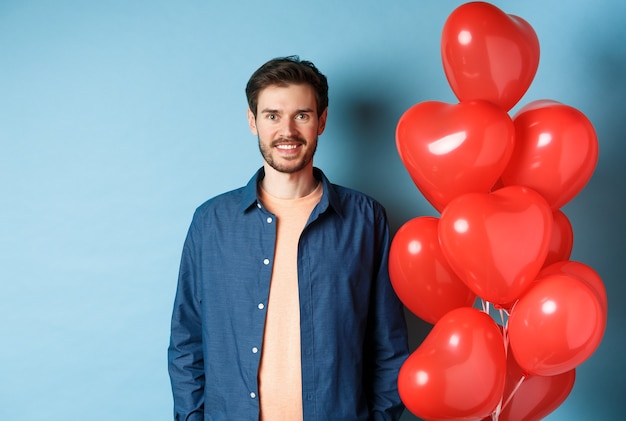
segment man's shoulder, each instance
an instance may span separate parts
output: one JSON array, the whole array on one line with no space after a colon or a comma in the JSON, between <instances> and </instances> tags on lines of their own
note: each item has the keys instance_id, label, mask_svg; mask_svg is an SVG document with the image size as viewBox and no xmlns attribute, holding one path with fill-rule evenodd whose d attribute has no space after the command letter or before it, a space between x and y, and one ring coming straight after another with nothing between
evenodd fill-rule
<instances>
[{"instance_id":1,"label":"man's shoulder","mask_svg":"<svg viewBox=\"0 0 626 421\"><path fill-rule=\"evenodd\" d=\"M354 201L360 202L369 203L375 206L382 206L380 202L365 192L341 185L337 184L331 184L331 186L337 195L337 197L343 201L347 201L350 203Z\"/></svg>"},{"instance_id":2,"label":"man's shoulder","mask_svg":"<svg viewBox=\"0 0 626 421\"><path fill-rule=\"evenodd\" d=\"M356 197L361 198L365 200L369 200L376 201L375 199L368 194L362 191L353 188L338 184L332 183L330 184L338 194L342 196L346 196L351 198Z\"/></svg>"},{"instance_id":3,"label":"man's shoulder","mask_svg":"<svg viewBox=\"0 0 626 421\"><path fill-rule=\"evenodd\" d=\"M334 205L338 206L342 209L342 213L346 216L351 216L358 217L365 214L374 215L378 217L386 218L386 211L383 205L376 199L363 191L337 184L331 184L334 194Z\"/></svg>"},{"instance_id":4,"label":"man's shoulder","mask_svg":"<svg viewBox=\"0 0 626 421\"><path fill-rule=\"evenodd\" d=\"M209 214L220 213L232 213L241 207L245 189L245 187L240 187L235 189L221 193L208 199L197 207L195 211L196 216L205 216Z\"/></svg>"}]
</instances>

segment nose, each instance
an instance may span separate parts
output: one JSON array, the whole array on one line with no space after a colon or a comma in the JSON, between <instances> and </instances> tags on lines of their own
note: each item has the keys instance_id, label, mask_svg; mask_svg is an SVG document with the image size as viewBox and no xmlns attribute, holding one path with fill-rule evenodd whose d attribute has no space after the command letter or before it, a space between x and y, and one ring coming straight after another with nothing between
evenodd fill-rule
<instances>
[{"instance_id":1,"label":"nose","mask_svg":"<svg viewBox=\"0 0 626 421\"><path fill-rule=\"evenodd\" d=\"M296 122L292 119L283 119L281 122L280 131L280 135L284 137L290 137L294 136L297 132Z\"/></svg>"}]
</instances>

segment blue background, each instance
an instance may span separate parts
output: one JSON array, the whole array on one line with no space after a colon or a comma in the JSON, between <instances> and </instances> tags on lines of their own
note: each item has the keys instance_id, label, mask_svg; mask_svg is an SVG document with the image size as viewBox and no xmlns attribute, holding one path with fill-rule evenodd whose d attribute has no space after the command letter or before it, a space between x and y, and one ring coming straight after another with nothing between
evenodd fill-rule
<instances>
[{"instance_id":1,"label":"blue background","mask_svg":"<svg viewBox=\"0 0 626 421\"><path fill-rule=\"evenodd\" d=\"M395 150L394 129L401 114L413 104L427 100L456 102L443 72L438 46L445 19L463 1L355 0L308 2L267 1L58 1L1 0L0 11L0 420L15 421L83 419L90 420L170 420L172 404L166 367L169 320L183 239L195 207L212 195L243 185L261 164L255 138L247 129L244 87L250 74L262 63L275 56L295 54L315 62L330 79L330 115L315 161L333 181L367 192L386 205L394 230L416 215L437 215L412 183ZM548 420L614 420L623 418L626 368L621 353L625 312L622 306L625 290L622 282L625 161L623 96L626 92L626 56L624 20L626 5L623 1L493 1L494 5L529 21L540 38L541 59L536 78L519 105L547 97L580 109L592 121L600 139L600 160L588 186L563 209L572 222L575 238L572 258L590 265L603 277L609 298L609 318L604 340L594 355L578 368L576 386L568 399ZM411 316L411 344L416 347L430 326Z\"/></svg>"}]
</instances>

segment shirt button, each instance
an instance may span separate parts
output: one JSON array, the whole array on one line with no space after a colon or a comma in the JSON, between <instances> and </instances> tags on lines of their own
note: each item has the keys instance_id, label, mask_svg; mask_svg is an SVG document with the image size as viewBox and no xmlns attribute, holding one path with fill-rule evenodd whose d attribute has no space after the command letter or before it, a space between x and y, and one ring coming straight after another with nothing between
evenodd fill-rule
<instances>
[{"instance_id":1,"label":"shirt button","mask_svg":"<svg viewBox=\"0 0 626 421\"><path fill-rule=\"evenodd\" d=\"M264 305L263 303L259 303L258 305L258 309L261 310L263 310L265 306Z\"/></svg>"},{"instance_id":2,"label":"shirt button","mask_svg":"<svg viewBox=\"0 0 626 421\"><path fill-rule=\"evenodd\" d=\"M269 265L270 262L269 259L268 260L267 258L263 260L263 262L265 265Z\"/></svg>"},{"instance_id":3,"label":"shirt button","mask_svg":"<svg viewBox=\"0 0 626 421\"><path fill-rule=\"evenodd\" d=\"M250 393L250 398L254 399L256 398L256 394L253 392Z\"/></svg>"},{"instance_id":4,"label":"shirt button","mask_svg":"<svg viewBox=\"0 0 626 421\"><path fill-rule=\"evenodd\" d=\"M269 216L266 220L268 224L271 223L272 223L273 219L270 217Z\"/></svg>"},{"instance_id":5,"label":"shirt button","mask_svg":"<svg viewBox=\"0 0 626 421\"><path fill-rule=\"evenodd\" d=\"M256 205L260 210L262 206L261 205L258 201Z\"/></svg>"},{"instance_id":6,"label":"shirt button","mask_svg":"<svg viewBox=\"0 0 626 421\"><path fill-rule=\"evenodd\" d=\"M252 353L256 354L257 352L258 354L258 349L257 347L253 347L252 349Z\"/></svg>"}]
</instances>

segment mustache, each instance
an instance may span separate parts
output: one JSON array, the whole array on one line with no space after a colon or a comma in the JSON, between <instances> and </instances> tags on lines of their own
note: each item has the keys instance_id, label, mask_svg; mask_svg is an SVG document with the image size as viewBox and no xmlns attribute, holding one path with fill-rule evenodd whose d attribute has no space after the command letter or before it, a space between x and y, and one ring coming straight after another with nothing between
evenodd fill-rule
<instances>
[{"instance_id":1,"label":"mustache","mask_svg":"<svg viewBox=\"0 0 626 421\"><path fill-rule=\"evenodd\" d=\"M295 136L291 137L282 137L273 141L271 146L275 146L280 144L289 143L298 143L306 145L307 141L303 138L298 136Z\"/></svg>"}]
</instances>

